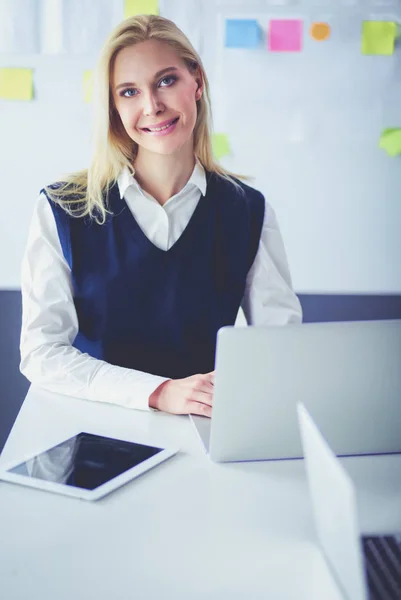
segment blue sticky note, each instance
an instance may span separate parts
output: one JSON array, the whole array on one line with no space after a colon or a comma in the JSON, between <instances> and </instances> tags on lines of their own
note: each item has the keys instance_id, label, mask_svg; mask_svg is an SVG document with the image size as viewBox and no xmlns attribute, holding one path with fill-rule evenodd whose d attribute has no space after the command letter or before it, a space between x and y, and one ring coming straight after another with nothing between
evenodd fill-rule
<instances>
[{"instance_id":1,"label":"blue sticky note","mask_svg":"<svg viewBox=\"0 0 401 600\"><path fill-rule=\"evenodd\" d=\"M228 48L254 48L258 47L260 40L260 28L257 20L245 19L226 19L225 40L225 46Z\"/></svg>"}]
</instances>

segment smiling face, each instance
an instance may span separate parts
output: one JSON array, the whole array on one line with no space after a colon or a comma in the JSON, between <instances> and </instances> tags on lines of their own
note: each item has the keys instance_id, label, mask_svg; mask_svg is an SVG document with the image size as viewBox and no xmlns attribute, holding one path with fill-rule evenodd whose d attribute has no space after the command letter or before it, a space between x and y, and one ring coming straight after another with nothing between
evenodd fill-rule
<instances>
[{"instance_id":1,"label":"smiling face","mask_svg":"<svg viewBox=\"0 0 401 600\"><path fill-rule=\"evenodd\" d=\"M187 146L193 150L193 133L197 116L196 101L200 99L202 94L202 81L198 73L191 74L186 65L173 48L166 43L156 40L148 40L122 49L116 56L111 82L115 106L125 129L130 138L138 144L138 153L141 149L160 154L172 154Z\"/></svg>"}]
</instances>

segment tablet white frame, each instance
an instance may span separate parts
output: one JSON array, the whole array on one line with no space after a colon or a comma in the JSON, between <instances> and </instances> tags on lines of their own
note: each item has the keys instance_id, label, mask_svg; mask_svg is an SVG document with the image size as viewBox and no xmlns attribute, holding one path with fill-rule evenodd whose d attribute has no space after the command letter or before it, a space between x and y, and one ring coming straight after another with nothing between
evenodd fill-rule
<instances>
[{"instance_id":1,"label":"tablet white frame","mask_svg":"<svg viewBox=\"0 0 401 600\"><path fill-rule=\"evenodd\" d=\"M110 437L119 441L125 441L129 443L137 443L145 446L160 447L150 443L138 442L131 440L125 440L103 433L98 433L80 430L76 433L44 449L25 456L18 460L4 466L0 470L0 481L4 481L42 490L86 500L95 501L105 496L173 456L180 450L178 449L166 448L162 448L160 452L128 470L115 477L109 481L92 490L88 490L55 482L50 482L36 478L32 478L16 473L11 473L10 470L25 462L30 460L42 453L50 450L56 446L81 433L89 433L93 435L100 435Z\"/></svg>"}]
</instances>

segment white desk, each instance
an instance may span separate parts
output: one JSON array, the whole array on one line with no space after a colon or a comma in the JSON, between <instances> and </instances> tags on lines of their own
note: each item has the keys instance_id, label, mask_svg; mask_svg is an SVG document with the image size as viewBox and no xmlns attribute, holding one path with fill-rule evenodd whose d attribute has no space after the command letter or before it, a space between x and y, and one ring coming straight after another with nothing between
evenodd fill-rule
<instances>
[{"instance_id":1,"label":"white desk","mask_svg":"<svg viewBox=\"0 0 401 600\"><path fill-rule=\"evenodd\" d=\"M6 600L30 600L34 598L65 600L116 600L129 598L189 600L196 599L341 600L325 562L316 546L303 461L282 461L258 463L214 464L206 457L187 417L136 411L59 396L31 388L1 456L1 464L5 464L83 430L93 431L138 441L182 448L178 455L102 500L92 503L0 482L0 596ZM371 468L373 459L347 459L349 466L356 471L369 499L362 519L380 529L390 519L393 525L396 508L393 501L383 510L386 499L385 489L401 490L401 457L384 457L386 469ZM382 491L376 495L375 476L380 479Z\"/></svg>"}]
</instances>

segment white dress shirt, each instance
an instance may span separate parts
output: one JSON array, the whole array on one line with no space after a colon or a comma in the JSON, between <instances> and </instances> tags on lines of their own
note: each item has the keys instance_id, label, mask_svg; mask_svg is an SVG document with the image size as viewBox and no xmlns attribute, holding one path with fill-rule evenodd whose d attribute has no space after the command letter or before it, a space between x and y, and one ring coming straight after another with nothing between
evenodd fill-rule
<instances>
[{"instance_id":1,"label":"white dress shirt","mask_svg":"<svg viewBox=\"0 0 401 600\"><path fill-rule=\"evenodd\" d=\"M89 400L104 401L132 408L148 409L149 396L166 378L143 372L110 364L81 352L72 346L78 331L78 319L74 304L71 273L62 251L52 210L45 195L41 193L35 206L22 265L21 281L23 308L21 339L21 372L32 382L51 391ZM290 273L283 243L274 212L267 202L258 253L248 274L242 306L248 325L283 325L302 321L302 313L299 301L292 289ZM197 162L191 177L183 189L162 206L151 196L143 190L127 169L123 170L118 180L119 191L144 233L155 246L166 251L176 242L186 227L202 195L206 193L207 180L203 167Z\"/></svg>"}]
</instances>

